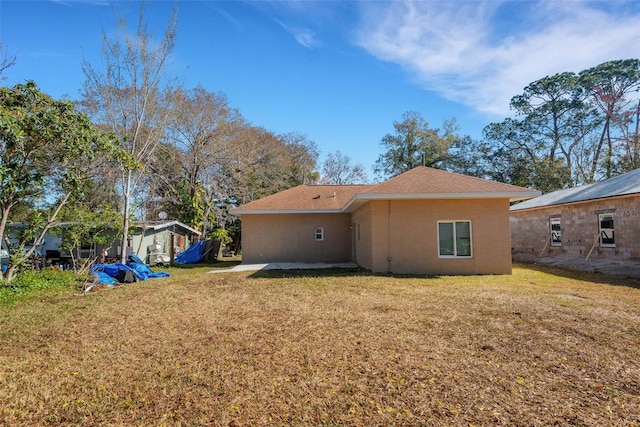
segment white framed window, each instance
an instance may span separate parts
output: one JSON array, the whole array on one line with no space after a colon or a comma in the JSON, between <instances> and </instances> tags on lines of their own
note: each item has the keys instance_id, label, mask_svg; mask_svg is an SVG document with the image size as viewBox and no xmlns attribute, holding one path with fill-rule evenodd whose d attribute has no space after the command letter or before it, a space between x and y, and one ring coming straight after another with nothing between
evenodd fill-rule
<instances>
[{"instance_id":1,"label":"white framed window","mask_svg":"<svg viewBox=\"0 0 640 427\"><path fill-rule=\"evenodd\" d=\"M599 232L599 241L600 247L615 247L615 240L614 217L614 213L608 213L606 214L598 214Z\"/></svg>"},{"instance_id":2,"label":"white framed window","mask_svg":"<svg viewBox=\"0 0 640 427\"><path fill-rule=\"evenodd\" d=\"M561 222L561 218L558 217L554 218L550 218L549 223L550 221L550 238L551 246L562 246L562 237Z\"/></svg>"},{"instance_id":3,"label":"white framed window","mask_svg":"<svg viewBox=\"0 0 640 427\"><path fill-rule=\"evenodd\" d=\"M316 227L314 230L315 241L323 241L324 239L324 232L322 227Z\"/></svg>"},{"instance_id":4,"label":"white framed window","mask_svg":"<svg viewBox=\"0 0 640 427\"><path fill-rule=\"evenodd\" d=\"M472 254L471 221L438 221L438 254L440 258L471 258Z\"/></svg>"}]
</instances>

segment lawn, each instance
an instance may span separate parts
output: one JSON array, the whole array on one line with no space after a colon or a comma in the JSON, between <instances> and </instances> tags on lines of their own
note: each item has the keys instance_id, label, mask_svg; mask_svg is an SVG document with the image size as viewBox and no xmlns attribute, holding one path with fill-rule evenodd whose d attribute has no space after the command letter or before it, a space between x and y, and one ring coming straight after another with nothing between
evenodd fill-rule
<instances>
[{"instance_id":1,"label":"lawn","mask_svg":"<svg viewBox=\"0 0 640 427\"><path fill-rule=\"evenodd\" d=\"M516 264L512 276L434 277L392 277L355 270L283 271L209 274L210 268L170 269L171 276L76 297L70 289L0 308L0 425L55 425L314 426L608 426L640 426L640 282Z\"/></svg>"}]
</instances>

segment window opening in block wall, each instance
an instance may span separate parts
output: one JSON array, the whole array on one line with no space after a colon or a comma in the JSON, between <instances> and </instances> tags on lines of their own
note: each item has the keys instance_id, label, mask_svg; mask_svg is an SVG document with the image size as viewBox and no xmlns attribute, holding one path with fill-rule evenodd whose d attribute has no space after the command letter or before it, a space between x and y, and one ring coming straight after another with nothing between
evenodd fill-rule
<instances>
[{"instance_id":1,"label":"window opening in block wall","mask_svg":"<svg viewBox=\"0 0 640 427\"><path fill-rule=\"evenodd\" d=\"M551 237L550 235L551 246L562 246L562 237L561 222L561 218L555 217L557 218L550 218L550 229Z\"/></svg>"},{"instance_id":2,"label":"window opening in block wall","mask_svg":"<svg viewBox=\"0 0 640 427\"><path fill-rule=\"evenodd\" d=\"M606 214L599 214L599 237L600 247L615 247L615 236L614 219L614 215L610 213Z\"/></svg>"}]
</instances>

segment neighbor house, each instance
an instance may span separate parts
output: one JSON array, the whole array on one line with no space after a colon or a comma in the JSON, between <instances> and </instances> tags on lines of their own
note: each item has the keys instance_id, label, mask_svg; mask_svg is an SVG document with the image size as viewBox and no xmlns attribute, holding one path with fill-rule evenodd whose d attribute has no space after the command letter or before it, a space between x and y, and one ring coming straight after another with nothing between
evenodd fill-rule
<instances>
[{"instance_id":1,"label":"neighbor house","mask_svg":"<svg viewBox=\"0 0 640 427\"><path fill-rule=\"evenodd\" d=\"M172 220L164 221L138 221L131 230L127 247L127 254L135 253L146 262L152 265L159 263L169 263L175 255L187 249L192 243L200 238L200 232L178 221ZM71 253L61 248L61 238L53 230L46 233L36 250L35 255L44 257L46 265L59 265L66 268L71 266L73 259L102 259L106 261L114 261L120 257L121 249L121 243L114 230L100 228L100 232L114 237L113 242L101 245L93 243L82 244L74 250L73 257ZM19 223L10 223L7 228L8 242L13 245L17 245L17 238L15 234L18 229L26 225ZM2 242L0 257L2 262L8 262L6 242ZM64 222L55 224L54 229L72 226L73 223Z\"/></svg>"},{"instance_id":2,"label":"neighbor house","mask_svg":"<svg viewBox=\"0 0 640 427\"><path fill-rule=\"evenodd\" d=\"M633 171L593 184L557 191L513 205L510 210L511 222L512 256L515 261L538 261L552 257L557 258L555 264L570 267L578 261L585 262L604 259L615 260L635 260L640 262L640 168Z\"/></svg>"},{"instance_id":3,"label":"neighbor house","mask_svg":"<svg viewBox=\"0 0 640 427\"><path fill-rule=\"evenodd\" d=\"M418 167L376 185L301 185L238 207L230 212L242 218L242 263L299 262L317 262L332 263L353 262L373 272L431 275L442 274L511 274L511 250L509 230L509 202L531 198L541 194L534 190L425 167Z\"/></svg>"},{"instance_id":4,"label":"neighbor house","mask_svg":"<svg viewBox=\"0 0 640 427\"><path fill-rule=\"evenodd\" d=\"M133 252L150 265L161 264L167 264L173 261L175 255L185 250L200 238L200 232L177 220L162 220L160 221L137 221L130 234L127 250L128 253ZM109 256L119 256L121 248L116 240L109 251Z\"/></svg>"}]
</instances>

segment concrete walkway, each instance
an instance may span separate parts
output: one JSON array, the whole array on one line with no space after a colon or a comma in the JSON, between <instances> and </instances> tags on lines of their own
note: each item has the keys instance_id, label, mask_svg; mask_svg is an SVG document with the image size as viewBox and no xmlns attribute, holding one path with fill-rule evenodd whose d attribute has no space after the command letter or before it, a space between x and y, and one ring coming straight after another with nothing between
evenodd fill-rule
<instances>
[{"instance_id":1,"label":"concrete walkway","mask_svg":"<svg viewBox=\"0 0 640 427\"><path fill-rule=\"evenodd\" d=\"M209 273L238 272L255 271L268 270L299 270L303 269L310 270L315 269L338 268L356 268L359 266L355 263L267 263L263 264L240 264L230 269L218 270L214 270Z\"/></svg>"}]
</instances>

